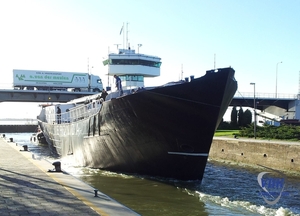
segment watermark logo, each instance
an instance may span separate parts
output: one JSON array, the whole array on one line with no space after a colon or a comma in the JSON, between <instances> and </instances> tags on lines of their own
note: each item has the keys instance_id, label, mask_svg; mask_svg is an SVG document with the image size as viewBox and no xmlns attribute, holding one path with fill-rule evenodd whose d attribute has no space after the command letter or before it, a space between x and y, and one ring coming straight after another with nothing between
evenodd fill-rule
<instances>
[{"instance_id":1,"label":"watermark logo","mask_svg":"<svg viewBox=\"0 0 300 216\"><path fill-rule=\"evenodd\" d=\"M274 173L270 172L262 172L258 174L257 179L258 183L262 190L261 189L260 193L265 202L269 204L270 205L274 205L280 200L281 196L288 195L288 193L286 192L284 192L285 181L285 177L274 177L270 176Z\"/></svg>"},{"instance_id":2,"label":"watermark logo","mask_svg":"<svg viewBox=\"0 0 300 216\"><path fill-rule=\"evenodd\" d=\"M276 204L280 199L283 196L289 195L289 193L284 191L285 184L286 180L285 175L279 171L273 170L273 172L262 172L258 174L257 179L258 183L261 188L261 189L260 193L262 197L267 204L272 205Z\"/></svg>"}]
</instances>

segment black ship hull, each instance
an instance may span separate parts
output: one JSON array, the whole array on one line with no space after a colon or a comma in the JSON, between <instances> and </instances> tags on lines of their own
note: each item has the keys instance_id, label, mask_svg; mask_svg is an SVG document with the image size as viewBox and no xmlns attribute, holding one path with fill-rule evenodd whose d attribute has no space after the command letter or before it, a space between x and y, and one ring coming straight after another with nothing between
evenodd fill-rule
<instances>
[{"instance_id":1,"label":"black ship hull","mask_svg":"<svg viewBox=\"0 0 300 216\"><path fill-rule=\"evenodd\" d=\"M226 68L216 72L210 71L204 76L185 83L155 88L116 98L103 102L101 108L96 114L84 119L75 122L62 124L51 124L41 121L40 125L48 142L56 148L57 153L64 156L72 153L80 165L103 169L116 172L133 173L186 180L198 180L202 179L214 133L229 105L237 89L237 83L234 77L234 69Z\"/></svg>"}]
</instances>

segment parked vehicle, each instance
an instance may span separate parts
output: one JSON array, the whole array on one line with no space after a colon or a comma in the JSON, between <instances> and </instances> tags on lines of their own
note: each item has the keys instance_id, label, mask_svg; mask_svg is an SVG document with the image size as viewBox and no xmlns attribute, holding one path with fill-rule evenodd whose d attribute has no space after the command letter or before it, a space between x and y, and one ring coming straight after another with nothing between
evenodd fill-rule
<instances>
[{"instance_id":1,"label":"parked vehicle","mask_svg":"<svg viewBox=\"0 0 300 216\"><path fill-rule=\"evenodd\" d=\"M86 73L63 72L55 71L26 70L13 69L13 85L14 89L19 90L46 90L51 91L55 90L66 91L73 91L77 92L81 91L84 92L89 91L98 92L102 91L103 87L102 82L99 76L94 75Z\"/></svg>"}]
</instances>

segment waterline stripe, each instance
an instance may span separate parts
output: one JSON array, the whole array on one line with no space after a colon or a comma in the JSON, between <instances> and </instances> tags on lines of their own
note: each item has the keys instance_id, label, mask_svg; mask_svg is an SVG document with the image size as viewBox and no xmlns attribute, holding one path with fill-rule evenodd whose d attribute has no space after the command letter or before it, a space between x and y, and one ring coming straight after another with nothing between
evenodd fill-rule
<instances>
[{"instance_id":1,"label":"waterline stripe","mask_svg":"<svg viewBox=\"0 0 300 216\"><path fill-rule=\"evenodd\" d=\"M201 156L208 157L208 154L206 153L192 153L178 152L168 152L168 154L180 155L191 156Z\"/></svg>"}]
</instances>

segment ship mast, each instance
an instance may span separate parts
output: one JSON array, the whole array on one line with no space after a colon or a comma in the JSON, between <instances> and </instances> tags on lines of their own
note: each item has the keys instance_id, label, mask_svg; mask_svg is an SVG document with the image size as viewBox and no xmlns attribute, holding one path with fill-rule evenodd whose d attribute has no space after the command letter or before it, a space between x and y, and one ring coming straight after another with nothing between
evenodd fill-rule
<instances>
[{"instance_id":1,"label":"ship mast","mask_svg":"<svg viewBox=\"0 0 300 216\"><path fill-rule=\"evenodd\" d=\"M183 63L181 66L181 80L183 80Z\"/></svg>"},{"instance_id":2,"label":"ship mast","mask_svg":"<svg viewBox=\"0 0 300 216\"><path fill-rule=\"evenodd\" d=\"M107 92L108 90L110 86L109 77L109 71L110 73L109 68L108 66L107 78L108 80L108 85L107 86L108 88L106 88ZM110 53L109 45L108 47L108 57L109 55L109 51ZM108 60L109 62L109 57ZM108 64L109 64L109 63L108 62Z\"/></svg>"},{"instance_id":3,"label":"ship mast","mask_svg":"<svg viewBox=\"0 0 300 216\"><path fill-rule=\"evenodd\" d=\"M123 50L124 48L124 39L125 41L124 36L125 38L123 31L124 27L124 21L123 23L120 34L122 34L123 32Z\"/></svg>"},{"instance_id":4,"label":"ship mast","mask_svg":"<svg viewBox=\"0 0 300 216\"><path fill-rule=\"evenodd\" d=\"M126 47L127 45L126 49L129 49L130 46L128 40L128 21L126 24Z\"/></svg>"},{"instance_id":5,"label":"ship mast","mask_svg":"<svg viewBox=\"0 0 300 216\"><path fill-rule=\"evenodd\" d=\"M124 31L124 23L123 21L123 25L121 29L120 34L123 34L123 49L129 49L130 46L128 40L128 31L129 33L128 28L128 24L129 24L127 21L126 26L126 45L125 42L125 35L123 29Z\"/></svg>"},{"instance_id":6,"label":"ship mast","mask_svg":"<svg viewBox=\"0 0 300 216\"><path fill-rule=\"evenodd\" d=\"M214 54L214 69L216 69L216 54Z\"/></svg>"}]
</instances>

